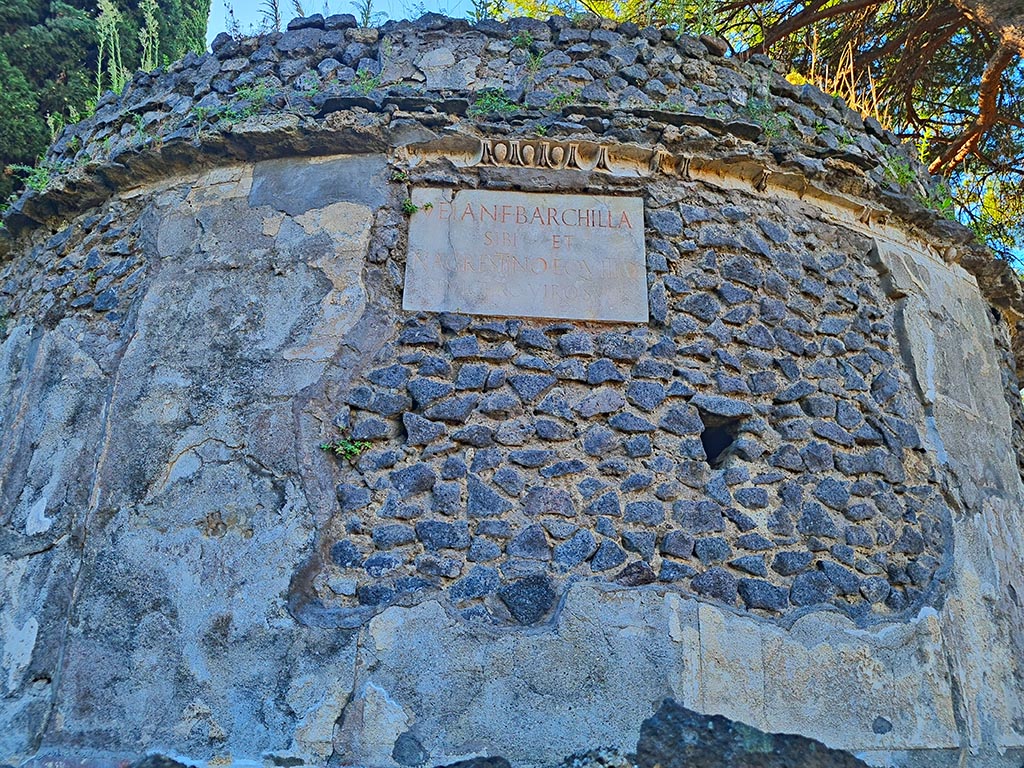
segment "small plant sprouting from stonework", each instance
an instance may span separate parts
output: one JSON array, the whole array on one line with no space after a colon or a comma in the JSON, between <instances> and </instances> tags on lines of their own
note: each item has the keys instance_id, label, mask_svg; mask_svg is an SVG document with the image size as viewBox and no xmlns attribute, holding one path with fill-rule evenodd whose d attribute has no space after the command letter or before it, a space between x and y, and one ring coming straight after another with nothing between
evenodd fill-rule
<instances>
[{"instance_id":1,"label":"small plant sprouting from stonework","mask_svg":"<svg viewBox=\"0 0 1024 768\"><path fill-rule=\"evenodd\" d=\"M685 104L677 101L663 101L657 104L657 109L665 112L678 113L687 112L688 110Z\"/></svg>"},{"instance_id":2,"label":"small plant sprouting from stonework","mask_svg":"<svg viewBox=\"0 0 1024 768\"><path fill-rule=\"evenodd\" d=\"M582 88L578 88L572 91L559 93L548 103L547 108L554 110L560 110L565 107L578 103L581 97Z\"/></svg>"},{"instance_id":3,"label":"small plant sprouting from stonework","mask_svg":"<svg viewBox=\"0 0 1024 768\"><path fill-rule=\"evenodd\" d=\"M51 138L51 141L55 141L60 133L63 129L65 124L63 116L59 114L55 114L47 113L45 120L49 130Z\"/></svg>"},{"instance_id":4,"label":"small plant sprouting from stonework","mask_svg":"<svg viewBox=\"0 0 1024 768\"><path fill-rule=\"evenodd\" d=\"M374 26L387 17L387 13L374 10L374 0L355 0L351 4L355 10L357 19L360 27L369 27Z\"/></svg>"},{"instance_id":5,"label":"small plant sprouting from stonework","mask_svg":"<svg viewBox=\"0 0 1024 768\"><path fill-rule=\"evenodd\" d=\"M475 24L479 23L484 20L501 18L505 11L505 0L471 0L472 9L469 11L468 16L469 21Z\"/></svg>"},{"instance_id":6,"label":"small plant sprouting from stonework","mask_svg":"<svg viewBox=\"0 0 1024 768\"><path fill-rule=\"evenodd\" d=\"M239 87L235 92L235 97L240 100L249 104L243 110L243 117L250 117L264 107L268 105L274 94L274 88L264 80L251 85Z\"/></svg>"},{"instance_id":7,"label":"small plant sprouting from stonework","mask_svg":"<svg viewBox=\"0 0 1024 768\"><path fill-rule=\"evenodd\" d=\"M530 48L530 46L534 43L534 39L531 33L527 31L522 31L513 36L510 41L513 47L513 48L525 50Z\"/></svg>"},{"instance_id":8,"label":"small plant sprouting from stonework","mask_svg":"<svg viewBox=\"0 0 1024 768\"><path fill-rule=\"evenodd\" d=\"M141 144L145 143L147 136L146 129L143 116L140 114L135 114L133 117L133 123L135 131L133 137L133 141L137 144Z\"/></svg>"},{"instance_id":9,"label":"small plant sprouting from stonework","mask_svg":"<svg viewBox=\"0 0 1024 768\"><path fill-rule=\"evenodd\" d=\"M475 101L468 111L468 115L475 116L494 114L508 115L519 111L519 106L500 91L492 90L479 93Z\"/></svg>"},{"instance_id":10,"label":"small plant sprouting from stonework","mask_svg":"<svg viewBox=\"0 0 1024 768\"><path fill-rule=\"evenodd\" d=\"M354 90L361 94L366 95L380 87L381 82L379 76L374 74L368 70L360 70L357 74L352 86Z\"/></svg>"},{"instance_id":11,"label":"small plant sprouting from stonework","mask_svg":"<svg viewBox=\"0 0 1024 768\"><path fill-rule=\"evenodd\" d=\"M727 115L725 107L720 104L715 104L705 110L704 114L708 117L724 121Z\"/></svg>"},{"instance_id":12,"label":"small plant sprouting from stonework","mask_svg":"<svg viewBox=\"0 0 1024 768\"><path fill-rule=\"evenodd\" d=\"M226 125L230 125L254 116L269 104L275 92L273 86L263 80L255 83L237 88L234 93L234 101L230 104L214 108L193 107L192 111L197 116L197 132L204 121L209 117L215 116Z\"/></svg>"},{"instance_id":13,"label":"small plant sprouting from stonework","mask_svg":"<svg viewBox=\"0 0 1024 768\"><path fill-rule=\"evenodd\" d=\"M198 133L203 123L216 111L211 108L199 106L194 106L191 111L195 118L197 134Z\"/></svg>"},{"instance_id":14,"label":"small plant sprouting from stonework","mask_svg":"<svg viewBox=\"0 0 1024 768\"><path fill-rule=\"evenodd\" d=\"M327 89L332 87L338 85L338 79L337 74L332 73L326 79L322 80L315 78L310 81L302 88L302 92L305 97L311 99L315 97Z\"/></svg>"},{"instance_id":15,"label":"small plant sprouting from stonework","mask_svg":"<svg viewBox=\"0 0 1024 768\"><path fill-rule=\"evenodd\" d=\"M415 213L420 209L410 198L406 198L401 205L401 209L405 214L410 216Z\"/></svg>"},{"instance_id":16,"label":"small plant sprouting from stonework","mask_svg":"<svg viewBox=\"0 0 1024 768\"><path fill-rule=\"evenodd\" d=\"M794 131L795 127L792 117L787 114L773 114L766 122L764 126L765 135L769 138L775 138Z\"/></svg>"},{"instance_id":17,"label":"small plant sprouting from stonework","mask_svg":"<svg viewBox=\"0 0 1024 768\"><path fill-rule=\"evenodd\" d=\"M916 198L923 206L935 212L944 218L954 221L957 221L956 211L950 188L947 183L942 182L937 185L926 195L918 195Z\"/></svg>"},{"instance_id":18,"label":"small plant sprouting from stonework","mask_svg":"<svg viewBox=\"0 0 1024 768\"><path fill-rule=\"evenodd\" d=\"M40 160L35 167L21 164L12 164L7 166L8 170L16 174L20 177L27 188L39 193L47 191L55 177L59 175L65 168L61 165Z\"/></svg>"},{"instance_id":19,"label":"small plant sprouting from stonework","mask_svg":"<svg viewBox=\"0 0 1024 768\"><path fill-rule=\"evenodd\" d=\"M280 4L277 0L264 0L261 4L260 12L262 17L261 29L271 32L276 32L280 30L282 19Z\"/></svg>"},{"instance_id":20,"label":"small plant sprouting from stonework","mask_svg":"<svg viewBox=\"0 0 1024 768\"><path fill-rule=\"evenodd\" d=\"M742 108L742 112L749 118L757 122L762 123L775 113L772 104L764 99L754 97L750 97Z\"/></svg>"},{"instance_id":21,"label":"small plant sprouting from stonework","mask_svg":"<svg viewBox=\"0 0 1024 768\"><path fill-rule=\"evenodd\" d=\"M357 459L359 455L370 448L371 444L367 441L353 440L347 437L342 437L334 440L325 442L320 445L321 449L329 452L351 463Z\"/></svg>"},{"instance_id":22,"label":"small plant sprouting from stonework","mask_svg":"<svg viewBox=\"0 0 1024 768\"><path fill-rule=\"evenodd\" d=\"M776 138L788 131L793 131L792 119L787 113L779 114L770 102L763 98L757 97L750 97L741 112L744 116L761 127L766 138Z\"/></svg>"},{"instance_id":23,"label":"small plant sprouting from stonework","mask_svg":"<svg viewBox=\"0 0 1024 768\"><path fill-rule=\"evenodd\" d=\"M235 96L242 100L265 105L269 100L273 94L273 89L266 81L261 81L250 85L238 87L235 91Z\"/></svg>"},{"instance_id":24,"label":"small plant sprouting from stonework","mask_svg":"<svg viewBox=\"0 0 1024 768\"><path fill-rule=\"evenodd\" d=\"M884 175L886 179L902 187L909 185L916 180L916 176L907 158L900 156L895 156L888 159L884 165Z\"/></svg>"}]
</instances>

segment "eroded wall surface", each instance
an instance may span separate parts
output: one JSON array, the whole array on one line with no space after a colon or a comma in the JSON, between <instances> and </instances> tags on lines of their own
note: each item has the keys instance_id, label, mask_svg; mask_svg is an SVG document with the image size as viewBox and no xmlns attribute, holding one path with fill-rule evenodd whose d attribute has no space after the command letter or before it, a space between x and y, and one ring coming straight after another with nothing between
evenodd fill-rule
<instances>
[{"instance_id":1,"label":"eroded wall surface","mask_svg":"<svg viewBox=\"0 0 1024 768\"><path fill-rule=\"evenodd\" d=\"M400 312L406 223L385 157L370 155L239 164L141 189L80 218L10 263L17 313L2 345L3 650L0 754L9 762L88 758L102 763L152 750L196 758L377 766L439 764L478 754L502 754L518 765L544 765L597 745L633 750L641 724L666 697L770 731L803 733L882 765L1010 765L1020 744L1020 491L999 335L1003 333L967 272L936 259L924 245L839 220L803 202L695 181L660 181L646 186L651 323L641 327ZM700 441L701 418L738 418L737 442L719 468L709 466ZM350 463L318 446L343 434L371 445ZM538 175L521 186L547 188L554 177Z\"/></svg>"}]
</instances>

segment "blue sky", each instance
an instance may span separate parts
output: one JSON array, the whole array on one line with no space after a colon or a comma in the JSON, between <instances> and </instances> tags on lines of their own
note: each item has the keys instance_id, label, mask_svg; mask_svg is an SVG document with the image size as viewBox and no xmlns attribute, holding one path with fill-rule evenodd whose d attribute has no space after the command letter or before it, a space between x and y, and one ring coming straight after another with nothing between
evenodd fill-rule
<instances>
[{"instance_id":1,"label":"blue sky","mask_svg":"<svg viewBox=\"0 0 1024 768\"><path fill-rule=\"evenodd\" d=\"M471 6L470 0L374 0L374 10L387 14L381 21L389 19L416 18L426 11L439 11L455 16L465 16ZM260 0L212 0L207 38L210 42L216 35L227 30L227 6L231 7L243 32L254 31L262 21L261 7L265 4ZM349 0L299 0L307 14L318 13L356 13L353 2ZM292 0L279 0L282 18L286 22L297 15Z\"/></svg>"}]
</instances>

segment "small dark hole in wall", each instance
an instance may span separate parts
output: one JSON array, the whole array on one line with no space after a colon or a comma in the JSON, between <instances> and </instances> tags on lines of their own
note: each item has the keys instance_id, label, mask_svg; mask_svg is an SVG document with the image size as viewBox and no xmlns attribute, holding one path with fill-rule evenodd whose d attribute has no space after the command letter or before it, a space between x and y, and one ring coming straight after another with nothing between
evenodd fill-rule
<instances>
[{"instance_id":1,"label":"small dark hole in wall","mask_svg":"<svg viewBox=\"0 0 1024 768\"><path fill-rule=\"evenodd\" d=\"M707 459L708 464L713 468L720 468L728 457L730 449L737 439L741 420L737 418L725 418L703 413L699 413L704 424L704 429L701 434L701 440Z\"/></svg>"}]
</instances>

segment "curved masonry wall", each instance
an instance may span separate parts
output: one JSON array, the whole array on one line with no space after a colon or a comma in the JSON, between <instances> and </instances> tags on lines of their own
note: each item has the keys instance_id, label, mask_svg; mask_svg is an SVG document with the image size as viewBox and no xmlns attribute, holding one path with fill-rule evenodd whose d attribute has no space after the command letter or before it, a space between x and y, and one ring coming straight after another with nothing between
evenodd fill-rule
<instances>
[{"instance_id":1,"label":"curved masonry wall","mask_svg":"<svg viewBox=\"0 0 1024 768\"><path fill-rule=\"evenodd\" d=\"M215 52L133 80L123 95L59 137L49 160L67 165L46 193L25 195L9 216L0 287L8 318L0 351L0 466L3 657L0 757L11 762L113 762L149 749L210 761L410 766L498 753L521 765L542 765L599 745L634 750L641 722L667 698L772 731L806 734L879 765L1017 765L1020 745L1020 402L1013 355L1020 286L952 226L884 179L901 152L886 133L815 90L788 85L765 60L742 66L720 56L714 43L594 20L466 24L433 16L367 30L345 17L299 20L282 36L214 43ZM402 311L410 225L438 213L421 204L436 189L637 197L643 200L649 322L613 323ZM318 446L340 438L353 442L351 461L330 456Z\"/></svg>"}]
</instances>

